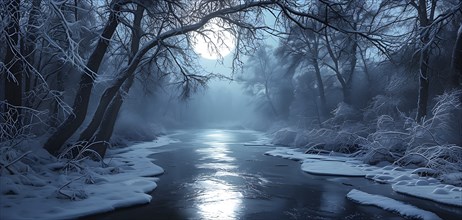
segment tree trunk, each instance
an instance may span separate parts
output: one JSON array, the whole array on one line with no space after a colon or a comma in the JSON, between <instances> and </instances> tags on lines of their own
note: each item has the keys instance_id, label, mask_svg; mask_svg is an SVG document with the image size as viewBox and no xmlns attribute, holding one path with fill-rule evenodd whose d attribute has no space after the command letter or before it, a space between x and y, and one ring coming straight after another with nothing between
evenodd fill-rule
<instances>
[{"instance_id":1,"label":"tree trunk","mask_svg":"<svg viewBox=\"0 0 462 220\"><path fill-rule=\"evenodd\" d=\"M349 67L344 75L347 79L344 89L343 87L344 98L344 102L351 105L353 104L352 90L353 86L353 81L355 70L357 63L357 50L358 46L356 36L354 35L351 40L351 48L349 48Z\"/></svg>"},{"instance_id":2,"label":"tree trunk","mask_svg":"<svg viewBox=\"0 0 462 220\"><path fill-rule=\"evenodd\" d=\"M321 72L319 66L319 64L317 58L312 60L314 69L315 69L315 73L317 82L318 91L320 98L320 102L321 114L324 118L328 112L327 107L325 94L323 81L322 80ZM322 122L321 120L320 122Z\"/></svg>"},{"instance_id":3,"label":"tree trunk","mask_svg":"<svg viewBox=\"0 0 462 220\"><path fill-rule=\"evenodd\" d=\"M21 54L26 58L27 64L27 68L24 69L27 71L24 75L24 92L27 96L29 94L32 88L31 83L33 79L34 71L33 72L35 57L35 48L39 24L38 20L40 13L41 8L40 7L42 0L32 0L32 8L29 15L27 26L26 37L21 40L23 40L21 50ZM25 100L25 106L32 108L33 96L29 96L31 97Z\"/></svg>"},{"instance_id":4,"label":"tree trunk","mask_svg":"<svg viewBox=\"0 0 462 220\"><path fill-rule=\"evenodd\" d=\"M102 120L98 130L95 135L95 145L91 148L100 154L103 159L108 146L108 143L112 135L117 117L121 107L123 103L123 94L128 94L129 91L134 81L134 75L131 75L124 84L122 90L118 92L116 96L112 99L111 103L107 108L104 114L103 120Z\"/></svg>"},{"instance_id":5,"label":"tree trunk","mask_svg":"<svg viewBox=\"0 0 462 220\"><path fill-rule=\"evenodd\" d=\"M425 30L429 25L432 18L428 19L427 9L427 5L426 0L419 0L419 4L417 8L418 12L418 17L420 25L421 31L421 50L422 50L421 54L419 70L420 74L419 75L419 92L417 106L417 110L416 121L421 122L423 118L427 115L427 111L429 87L429 66L430 50L427 45L429 42L429 30ZM433 14L432 12L429 14Z\"/></svg>"},{"instance_id":6,"label":"tree trunk","mask_svg":"<svg viewBox=\"0 0 462 220\"><path fill-rule=\"evenodd\" d=\"M269 94L268 81L269 80L266 80L265 85L265 97L266 97L272 111L276 118L280 117L279 116L279 115L275 107Z\"/></svg>"},{"instance_id":7,"label":"tree trunk","mask_svg":"<svg viewBox=\"0 0 462 220\"><path fill-rule=\"evenodd\" d=\"M97 130L100 125L106 111L111 101L125 80L125 78L117 80L116 84L106 89L100 99L97 109L94 114L91 121L84 131L81 134L79 138L80 141L86 141L90 140ZM138 5L135 15L132 32L132 38L129 63L130 63L134 56L138 51L140 42L141 34L140 36L141 30L140 31L141 25L142 16L144 12L144 8ZM134 77L132 75L129 79ZM128 87L127 91L130 89Z\"/></svg>"},{"instance_id":8,"label":"tree trunk","mask_svg":"<svg viewBox=\"0 0 462 220\"><path fill-rule=\"evenodd\" d=\"M100 125L103 118L105 112L108 106L119 88L117 87L112 86L108 88L107 88L103 93L98 104L98 106L93 116L91 121L82 133L80 134L79 141L89 141L96 131Z\"/></svg>"},{"instance_id":9,"label":"tree trunk","mask_svg":"<svg viewBox=\"0 0 462 220\"><path fill-rule=\"evenodd\" d=\"M59 127L56 131L47 141L43 147L51 154L56 155L64 143L70 138L83 122L86 116L91 93L93 87L94 79L104 56L106 52L113 34L114 33L119 22L118 17L120 6L119 4L114 4L111 13L104 29L95 49L89 58L84 73L81 77L76 95L74 100L73 109L73 114L69 115L67 119Z\"/></svg>"},{"instance_id":10,"label":"tree trunk","mask_svg":"<svg viewBox=\"0 0 462 220\"><path fill-rule=\"evenodd\" d=\"M55 128L59 126L59 122L61 121L61 117L60 110L61 108L58 102L59 101L53 101L51 104L51 110L52 108L51 117L50 126L55 127ZM59 95L59 99L62 100L64 99L62 92L63 91L65 90L64 85L64 79L63 75L64 75L63 71L58 71L56 75L56 90L60 92Z\"/></svg>"},{"instance_id":11,"label":"tree trunk","mask_svg":"<svg viewBox=\"0 0 462 220\"><path fill-rule=\"evenodd\" d=\"M460 79L462 76L462 22L459 27L452 57L452 73L450 79L449 85L454 88L460 87Z\"/></svg>"},{"instance_id":12,"label":"tree trunk","mask_svg":"<svg viewBox=\"0 0 462 220\"><path fill-rule=\"evenodd\" d=\"M429 78L428 69L429 55L429 51L425 49L422 56L422 60L420 65L419 84L419 91L417 109L417 114L416 119L419 123L427 114L428 92L429 88L429 81L428 76Z\"/></svg>"},{"instance_id":13,"label":"tree trunk","mask_svg":"<svg viewBox=\"0 0 462 220\"><path fill-rule=\"evenodd\" d=\"M11 0L7 6L7 10L11 15L9 18L11 19L6 28L6 34L10 37L7 37L7 49L5 58L3 63L4 63L6 70L7 71L3 74L5 78L5 100L9 105L6 106L6 111L13 110L12 119L13 121L17 122L16 126L20 126L21 116L21 108L16 108L22 106L22 84L22 69L21 60L18 53L19 51L19 39L20 29L19 25L20 15L20 0Z\"/></svg>"},{"instance_id":14,"label":"tree trunk","mask_svg":"<svg viewBox=\"0 0 462 220\"><path fill-rule=\"evenodd\" d=\"M343 94L343 102L348 103L346 104L351 104L351 99L350 88L347 87L352 83L347 83L351 80L346 81L344 77L345 76L341 74L339 66L339 57L336 56L331 45L326 27L324 34L326 45L325 45L329 55L333 61L334 65L334 66L330 68L335 72L337 78L341 85ZM351 78L351 74L349 74L350 76Z\"/></svg>"},{"instance_id":15,"label":"tree trunk","mask_svg":"<svg viewBox=\"0 0 462 220\"><path fill-rule=\"evenodd\" d=\"M196 31L204 25L211 19L218 16L222 13L229 14L240 11L249 8L273 3L268 2L262 3L254 2L256 3L251 3L239 5L235 7L219 10L203 18L199 21L195 23L183 26L180 28L169 30L160 34L155 38L146 43L133 57L126 68L119 74L118 78L114 81L112 86L105 91L107 91L112 88L120 88L124 81L130 77L134 74L144 55L151 49L155 47L159 48L159 43L163 40L173 36L181 35L191 31ZM115 95L115 94L108 96L110 97Z\"/></svg>"}]
</instances>

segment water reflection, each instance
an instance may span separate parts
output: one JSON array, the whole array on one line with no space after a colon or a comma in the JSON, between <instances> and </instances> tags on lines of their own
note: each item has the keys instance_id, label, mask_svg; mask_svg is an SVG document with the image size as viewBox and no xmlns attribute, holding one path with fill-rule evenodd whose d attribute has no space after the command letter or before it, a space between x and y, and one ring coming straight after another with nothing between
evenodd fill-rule
<instances>
[{"instance_id":1,"label":"water reflection","mask_svg":"<svg viewBox=\"0 0 462 220\"><path fill-rule=\"evenodd\" d=\"M208 146L210 147L197 149L196 152L200 153L202 157L201 158L200 160L206 160L210 159L214 162L231 162L235 160L235 158L229 156L230 151L227 145L227 144L216 142L206 142L205 144L210 145Z\"/></svg>"},{"instance_id":2,"label":"water reflection","mask_svg":"<svg viewBox=\"0 0 462 220\"><path fill-rule=\"evenodd\" d=\"M228 177L235 177L239 175L236 170L237 166L234 163L236 159L231 154L230 147L228 143L232 140L232 136L227 132L220 130L210 130L204 132L201 138L208 147L196 149L196 152L201 155L200 162L196 164L196 167L202 169L211 169L215 171L209 173L211 174L197 177L193 184L194 191L197 193L194 198L198 211L202 219L234 219L238 218L239 211L242 207L242 203L243 195L240 190L242 190Z\"/></svg>"},{"instance_id":3,"label":"water reflection","mask_svg":"<svg viewBox=\"0 0 462 220\"><path fill-rule=\"evenodd\" d=\"M345 196L336 189L332 184L327 184L329 185L324 185L322 190L321 191L321 199L319 208L320 210L332 213L341 213L346 210L345 209Z\"/></svg>"},{"instance_id":4,"label":"water reflection","mask_svg":"<svg viewBox=\"0 0 462 220\"><path fill-rule=\"evenodd\" d=\"M229 184L224 181L221 181L217 179L210 180L198 181L196 186L197 186L203 189L202 193L196 197L197 203L198 212L201 216L201 219L236 219L239 210L242 202L242 194L238 192L235 186Z\"/></svg>"}]
</instances>

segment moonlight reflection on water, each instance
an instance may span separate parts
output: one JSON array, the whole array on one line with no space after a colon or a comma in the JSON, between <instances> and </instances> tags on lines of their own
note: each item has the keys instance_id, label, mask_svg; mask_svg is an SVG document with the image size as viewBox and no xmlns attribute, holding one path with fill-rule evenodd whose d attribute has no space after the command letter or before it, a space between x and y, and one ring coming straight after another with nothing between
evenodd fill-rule
<instances>
[{"instance_id":1,"label":"moonlight reflection on water","mask_svg":"<svg viewBox=\"0 0 462 220\"><path fill-rule=\"evenodd\" d=\"M213 130L204 133L204 137L208 140L206 148L200 148L195 151L201 155L200 161L204 161L203 163L199 163L195 166L198 168L213 169L218 171L213 175L200 176L193 184L194 191L198 194L194 197L198 210L198 214L200 214L202 219L234 219L238 217L238 212L241 208L243 194L240 192L238 187L232 183L228 177L238 176L235 170L236 166L232 163L237 159L230 155L231 152L227 143L233 138L228 134L219 130Z\"/></svg>"}]
</instances>

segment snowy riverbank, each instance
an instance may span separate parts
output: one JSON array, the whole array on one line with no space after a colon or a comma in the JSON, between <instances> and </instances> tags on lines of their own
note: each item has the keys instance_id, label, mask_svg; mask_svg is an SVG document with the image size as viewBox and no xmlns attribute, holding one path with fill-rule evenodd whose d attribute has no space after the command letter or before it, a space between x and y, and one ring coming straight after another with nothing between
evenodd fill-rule
<instances>
[{"instance_id":1,"label":"snowy riverbank","mask_svg":"<svg viewBox=\"0 0 462 220\"><path fill-rule=\"evenodd\" d=\"M31 149L20 161L16 162L7 169L1 169L0 188L2 194L0 198L0 219L68 219L98 213L110 211L118 208L147 203L151 201L149 193L157 187L156 182L157 178L152 177L164 173L162 168L154 164L148 156L153 153L152 149L174 142L167 137L161 137L154 141L137 144L124 148L109 150L103 165L99 162L88 160L79 161L59 160L50 156L42 149ZM21 157L20 151L11 149L2 153L2 161L6 162L11 158Z\"/></svg>"},{"instance_id":2,"label":"snowy riverbank","mask_svg":"<svg viewBox=\"0 0 462 220\"><path fill-rule=\"evenodd\" d=\"M267 155L276 156L293 160L301 161L301 169L306 172L317 175L330 175L339 176L364 177L382 183L387 183L392 184L392 189L396 192L433 201L444 204L462 207L462 187L458 187L451 185L443 184L437 179L430 177L423 177L417 174L426 170L424 168L410 169L406 169L395 166L387 166L381 167L368 165L356 159L342 156L330 156L324 155L306 154L296 149L283 147L279 147L274 150L266 152ZM361 200L362 204L369 204L373 201L368 201L367 198L377 198L373 196L363 196ZM414 213L409 214L402 210L392 210L406 216L416 216ZM395 206L380 206L385 209L390 209ZM423 209L421 213L427 213ZM381 204L372 204L378 206ZM400 201L396 201L396 205Z\"/></svg>"}]
</instances>

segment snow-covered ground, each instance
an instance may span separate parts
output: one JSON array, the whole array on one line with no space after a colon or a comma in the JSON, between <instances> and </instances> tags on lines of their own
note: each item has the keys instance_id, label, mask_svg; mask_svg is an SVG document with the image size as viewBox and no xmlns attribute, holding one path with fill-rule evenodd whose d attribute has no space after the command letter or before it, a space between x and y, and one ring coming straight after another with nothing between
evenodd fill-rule
<instances>
[{"instance_id":1,"label":"snow-covered ground","mask_svg":"<svg viewBox=\"0 0 462 220\"><path fill-rule=\"evenodd\" d=\"M104 165L99 162L88 160L79 161L65 160L58 160L50 156L43 149L38 148L31 151L19 161L5 169L1 168L0 183L0 219L66 219L114 210L118 208L147 203L152 199L149 193L157 187L155 176L163 173L163 169L153 163L148 156L153 153L152 148L163 146L174 141L166 137L162 137L152 142L147 142L120 149L108 150ZM17 158L23 155L17 155L19 151L9 149L2 153L2 161L8 161L7 157Z\"/></svg>"},{"instance_id":2,"label":"snow-covered ground","mask_svg":"<svg viewBox=\"0 0 462 220\"><path fill-rule=\"evenodd\" d=\"M442 219L433 213L425 210L420 209L414 206L407 204L401 202L390 198L378 195L370 194L354 189L347 194L347 198L351 200L360 204L367 205L371 205L376 206L383 209L398 213L403 216L409 218L415 219L430 220L435 220Z\"/></svg>"},{"instance_id":3,"label":"snow-covered ground","mask_svg":"<svg viewBox=\"0 0 462 220\"><path fill-rule=\"evenodd\" d=\"M308 173L320 175L355 176L368 178L378 182L392 184L393 191L445 204L462 207L462 187L456 187L452 185L443 184L437 179L430 177L424 177L417 175L425 170L424 168L410 169L406 169L392 165L381 167L367 165L356 159L337 155L330 156L306 154L298 150L284 147L279 147L266 153L267 155L278 156L283 158L301 161L301 169Z\"/></svg>"}]
</instances>

